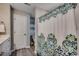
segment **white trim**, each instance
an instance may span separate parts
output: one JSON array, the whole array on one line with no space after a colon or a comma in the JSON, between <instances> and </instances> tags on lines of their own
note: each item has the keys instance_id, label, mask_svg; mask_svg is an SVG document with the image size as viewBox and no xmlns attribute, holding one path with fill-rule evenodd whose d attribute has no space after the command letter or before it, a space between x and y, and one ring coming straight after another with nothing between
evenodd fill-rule
<instances>
[{"instance_id":1,"label":"white trim","mask_svg":"<svg viewBox=\"0 0 79 59\"><path fill-rule=\"evenodd\" d=\"M30 46L26 46L25 48L30 48Z\"/></svg>"}]
</instances>

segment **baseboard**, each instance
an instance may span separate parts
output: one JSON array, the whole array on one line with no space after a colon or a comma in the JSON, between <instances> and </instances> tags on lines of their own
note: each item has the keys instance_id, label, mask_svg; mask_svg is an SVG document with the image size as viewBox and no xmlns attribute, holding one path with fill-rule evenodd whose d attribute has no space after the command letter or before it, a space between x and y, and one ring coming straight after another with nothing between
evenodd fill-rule
<instances>
[{"instance_id":1,"label":"baseboard","mask_svg":"<svg viewBox=\"0 0 79 59\"><path fill-rule=\"evenodd\" d=\"M30 48L30 46L26 46L25 48Z\"/></svg>"},{"instance_id":2,"label":"baseboard","mask_svg":"<svg viewBox=\"0 0 79 59\"><path fill-rule=\"evenodd\" d=\"M37 51L36 50L34 51L35 55L37 55Z\"/></svg>"},{"instance_id":3,"label":"baseboard","mask_svg":"<svg viewBox=\"0 0 79 59\"><path fill-rule=\"evenodd\" d=\"M30 46L25 46L27 47L16 49L16 48L11 51L14 51L19 50L27 48L30 48Z\"/></svg>"}]
</instances>

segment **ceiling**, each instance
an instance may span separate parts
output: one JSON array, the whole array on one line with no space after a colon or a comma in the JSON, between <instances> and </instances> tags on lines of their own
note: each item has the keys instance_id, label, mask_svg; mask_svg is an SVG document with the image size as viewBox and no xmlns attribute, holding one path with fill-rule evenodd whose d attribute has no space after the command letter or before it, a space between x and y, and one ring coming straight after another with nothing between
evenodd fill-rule
<instances>
[{"instance_id":1,"label":"ceiling","mask_svg":"<svg viewBox=\"0 0 79 59\"><path fill-rule=\"evenodd\" d=\"M30 14L30 15L34 16L34 12L35 8L39 8L43 10L50 11L52 8L52 10L57 7L63 4L61 3L28 3L30 4L26 3L27 4L21 3L12 3L11 6L15 9L23 11Z\"/></svg>"},{"instance_id":2,"label":"ceiling","mask_svg":"<svg viewBox=\"0 0 79 59\"><path fill-rule=\"evenodd\" d=\"M34 10L34 8L30 6L26 5L23 3L12 3L11 5L14 9L18 10L23 11L32 15Z\"/></svg>"},{"instance_id":3,"label":"ceiling","mask_svg":"<svg viewBox=\"0 0 79 59\"><path fill-rule=\"evenodd\" d=\"M55 8L63 4L61 3L33 3L32 5L38 8L48 11L50 11L50 10Z\"/></svg>"}]
</instances>

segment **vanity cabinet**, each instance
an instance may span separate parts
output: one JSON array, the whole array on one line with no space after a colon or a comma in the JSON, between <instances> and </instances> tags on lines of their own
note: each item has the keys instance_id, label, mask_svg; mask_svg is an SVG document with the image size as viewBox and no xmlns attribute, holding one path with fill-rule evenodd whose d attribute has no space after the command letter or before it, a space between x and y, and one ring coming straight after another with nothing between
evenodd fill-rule
<instances>
[{"instance_id":1,"label":"vanity cabinet","mask_svg":"<svg viewBox=\"0 0 79 59\"><path fill-rule=\"evenodd\" d=\"M0 56L2 51L1 52L2 49L0 44Z\"/></svg>"},{"instance_id":2,"label":"vanity cabinet","mask_svg":"<svg viewBox=\"0 0 79 59\"><path fill-rule=\"evenodd\" d=\"M5 37L7 38L3 38L3 42L0 43L0 55L4 56L8 56L11 55L11 49L10 51L11 47L10 49L11 45L11 42L10 37ZM1 37L0 39L1 41Z\"/></svg>"}]
</instances>

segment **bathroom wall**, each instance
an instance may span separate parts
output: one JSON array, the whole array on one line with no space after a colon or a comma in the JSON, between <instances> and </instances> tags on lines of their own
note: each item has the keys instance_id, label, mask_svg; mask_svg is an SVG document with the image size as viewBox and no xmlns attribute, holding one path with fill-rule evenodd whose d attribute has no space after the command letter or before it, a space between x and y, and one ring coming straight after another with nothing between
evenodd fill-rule
<instances>
[{"instance_id":1,"label":"bathroom wall","mask_svg":"<svg viewBox=\"0 0 79 59\"><path fill-rule=\"evenodd\" d=\"M8 4L4 4L0 3L0 22L1 20L4 21L6 28L6 34L9 34L10 36L10 5Z\"/></svg>"}]
</instances>

